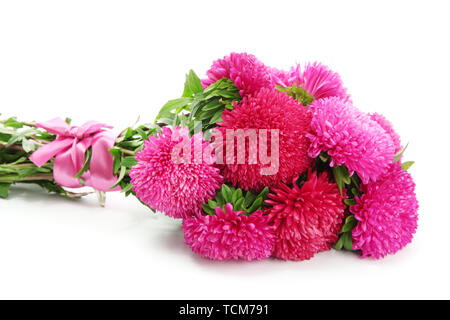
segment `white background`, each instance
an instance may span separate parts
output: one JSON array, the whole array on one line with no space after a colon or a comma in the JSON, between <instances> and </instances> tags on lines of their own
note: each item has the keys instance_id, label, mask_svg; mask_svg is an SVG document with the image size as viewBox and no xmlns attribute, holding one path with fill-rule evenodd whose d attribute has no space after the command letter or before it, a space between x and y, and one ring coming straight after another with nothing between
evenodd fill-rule
<instances>
[{"instance_id":1,"label":"white background","mask_svg":"<svg viewBox=\"0 0 450 320\"><path fill-rule=\"evenodd\" d=\"M352 254L332 251L321 253L308 262L286 262L275 260L256 262L212 262L195 255L184 244L179 222L148 211L134 198L124 199L121 194L109 194L106 208L99 208L94 195L79 201L70 201L34 188L14 187L8 200L0 200L0 298L275 298L450 298L450 259L449 230L450 226L448 161L449 119L449 9L448 1L199 1L0 1L0 112L5 116L15 115L26 120L47 120L56 116L71 117L76 125L92 119L109 123L120 129L134 123L139 114L146 122L152 121L158 110L166 101L181 96L185 72L192 68L202 77L213 61L233 51L253 53L266 64L282 69L298 62L321 61L340 73L356 105L363 110L382 113L394 123L404 142L411 142L404 159L417 161L410 170L416 180L420 209L419 229L413 243L397 254L379 261L362 259Z\"/></svg>"}]
</instances>

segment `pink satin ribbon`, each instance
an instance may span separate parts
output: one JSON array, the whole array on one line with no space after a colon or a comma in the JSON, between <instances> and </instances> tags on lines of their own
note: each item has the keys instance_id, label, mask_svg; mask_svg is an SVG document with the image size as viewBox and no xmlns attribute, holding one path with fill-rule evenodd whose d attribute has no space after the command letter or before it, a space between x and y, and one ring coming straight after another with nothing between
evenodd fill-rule
<instances>
[{"instance_id":1,"label":"pink satin ribbon","mask_svg":"<svg viewBox=\"0 0 450 320\"><path fill-rule=\"evenodd\" d=\"M113 189L109 188L115 184L117 179L113 174L113 157L109 151L114 145L117 136L110 131L104 129L110 129L113 127L93 121L90 121L81 126L70 126L63 120L58 117L49 121L35 124L37 127L42 128L53 134L57 135L57 138L52 142L41 147L30 156L30 160L35 164L40 167L54 157L54 164L53 173L55 182L62 186L74 188L89 186L101 191L113 191L120 190L120 186ZM85 159L86 151L91 147L92 151L89 170L80 177L86 182L82 186L78 179L73 177L82 169Z\"/></svg>"}]
</instances>

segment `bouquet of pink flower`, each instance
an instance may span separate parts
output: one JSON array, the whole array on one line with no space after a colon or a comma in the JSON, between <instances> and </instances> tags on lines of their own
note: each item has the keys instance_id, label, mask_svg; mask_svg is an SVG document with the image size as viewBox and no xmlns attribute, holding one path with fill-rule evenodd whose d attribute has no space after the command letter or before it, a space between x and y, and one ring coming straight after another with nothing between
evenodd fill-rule
<instances>
[{"instance_id":1,"label":"bouquet of pink flower","mask_svg":"<svg viewBox=\"0 0 450 320\"><path fill-rule=\"evenodd\" d=\"M251 55L233 53L214 62L205 79L201 81L192 70L187 75L182 97L170 101L162 107L154 123L126 128L117 137L107 125L91 121L79 127L70 125L70 121L57 118L44 123L22 122L12 117L0 122L0 196L6 198L13 183L36 183L49 191L72 197L79 197L85 194L70 192L64 188L94 187L103 205L105 192L120 190L126 195L132 194L151 209L176 219L183 219L182 227L186 244L196 253L214 260L242 259L251 260L272 257L288 260L306 260L318 253L332 248L360 252L363 257L379 258L395 253L410 242L417 228L418 208L412 177L406 170L414 163L402 160L405 149L389 121L379 114L367 114L355 108L338 74L321 64L298 65L287 71L270 68Z\"/></svg>"}]
</instances>

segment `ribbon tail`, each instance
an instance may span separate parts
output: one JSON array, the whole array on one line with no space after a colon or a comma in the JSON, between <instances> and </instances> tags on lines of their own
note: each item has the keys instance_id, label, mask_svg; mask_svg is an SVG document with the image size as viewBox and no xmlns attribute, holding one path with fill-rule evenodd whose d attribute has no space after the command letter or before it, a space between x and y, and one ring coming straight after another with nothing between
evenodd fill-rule
<instances>
[{"instance_id":1,"label":"ribbon tail","mask_svg":"<svg viewBox=\"0 0 450 320\"><path fill-rule=\"evenodd\" d=\"M72 145L73 139L69 138L59 138L50 143L41 147L34 152L29 158L36 166L40 167L43 165L56 155L62 152L66 149Z\"/></svg>"},{"instance_id":2,"label":"ribbon tail","mask_svg":"<svg viewBox=\"0 0 450 320\"><path fill-rule=\"evenodd\" d=\"M45 122L36 123L36 127L38 127L44 129L49 132L53 134L61 135L68 131L70 127L65 121L60 118L55 118Z\"/></svg>"},{"instance_id":3,"label":"ribbon tail","mask_svg":"<svg viewBox=\"0 0 450 320\"><path fill-rule=\"evenodd\" d=\"M117 135L109 131L105 131L96 135L92 145L92 154L89 171L83 178L86 182L86 185L93 187L94 189L107 192L112 191L117 191L121 189L120 187L109 189L117 182L117 177L113 175L113 159L112 155L109 151L114 145Z\"/></svg>"}]
</instances>

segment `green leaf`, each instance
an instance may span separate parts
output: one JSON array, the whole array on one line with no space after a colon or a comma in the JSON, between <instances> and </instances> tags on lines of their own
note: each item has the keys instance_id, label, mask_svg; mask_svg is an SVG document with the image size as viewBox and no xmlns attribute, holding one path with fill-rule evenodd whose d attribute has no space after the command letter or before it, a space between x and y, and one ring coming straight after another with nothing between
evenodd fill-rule
<instances>
[{"instance_id":1,"label":"green leaf","mask_svg":"<svg viewBox=\"0 0 450 320\"><path fill-rule=\"evenodd\" d=\"M210 206L206 204L202 204L202 208L204 212L210 215L214 215L215 211L209 207Z\"/></svg>"},{"instance_id":2,"label":"green leaf","mask_svg":"<svg viewBox=\"0 0 450 320\"><path fill-rule=\"evenodd\" d=\"M209 199L208 201L208 205L211 209L215 209L218 205L217 202L216 202L213 200Z\"/></svg>"},{"instance_id":3,"label":"green leaf","mask_svg":"<svg viewBox=\"0 0 450 320\"><path fill-rule=\"evenodd\" d=\"M409 142L403 149L396 154L394 158L394 162L397 163L400 159L406 150L409 144Z\"/></svg>"},{"instance_id":4,"label":"green leaf","mask_svg":"<svg viewBox=\"0 0 450 320\"><path fill-rule=\"evenodd\" d=\"M120 168L121 162L121 154L119 149L113 148L114 149L109 149L109 152L112 154L113 158L113 173L116 174L117 174Z\"/></svg>"},{"instance_id":5,"label":"green leaf","mask_svg":"<svg viewBox=\"0 0 450 320\"><path fill-rule=\"evenodd\" d=\"M16 117L12 117L8 119L4 122L4 124L6 127L10 127L18 129L23 127L23 124L17 121Z\"/></svg>"},{"instance_id":6,"label":"green leaf","mask_svg":"<svg viewBox=\"0 0 450 320\"><path fill-rule=\"evenodd\" d=\"M258 194L257 198L261 198L265 199L269 191L269 189L270 188L266 187Z\"/></svg>"},{"instance_id":7,"label":"green leaf","mask_svg":"<svg viewBox=\"0 0 450 320\"><path fill-rule=\"evenodd\" d=\"M336 250L342 250L344 244L344 240L342 236L341 236L333 247Z\"/></svg>"},{"instance_id":8,"label":"green leaf","mask_svg":"<svg viewBox=\"0 0 450 320\"><path fill-rule=\"evenodd\" d=\"M25 138L23 138L22 141L22 147L24 150L24 151L28 153L34 151L35 149L35 144L31 141Z\"/></svg>"},{"instance_id":9,"label":"green leaf","mask_svg":"<svg viewBox=\"0 0 450 320\"><path fill-rule=\"evenodd\" d=\"M226 203L227 203L231 202L232 198L232 191L228 185L224 184L222 186L222 194Z\"/></svg>"},{"instance_id":10,"label":"green leaf","mask_svg":"<svg viewBox=\"0 0 450 320\"><path fill-rule=\"evenodd\" d=\"M121 193L123 193L128 194L131 190L132 192L133 185L130 183L128 184L123 188L122 187Z\"/></svg>"},{"instance_id":11,"label":"green leaf","mask_svg":"<svg viewBox=\"0 0 450 320\"><path fill-rule=\"evenodd\" d=\"M243 210L245 211L245 208L243 207L244 203L244 198L242 197L238 199L234 204L234 210L240 211ZM240 189L239 189L237 190L242 190Z\"/></svg>"},{"instance_id":12,"label":"green leaf","mask_svg":"<svg viewBox=\"0 0 450 320\"><path fill-rule=\"evenodd\" d=\"M11 185L11 183L0 183L0 197L3 198L7 198L9 193L9 189Z\"/></svg>"},{"instance_id":13,"label":"green leaf","mask_svg":"<svg viewBox=\"0 0 450 320\"><path fill-rule=\"evenodd\" d=\"M19 142L24 138L21 135L17 134L13 134L9 140L8 139L7 146L5 147L9 147L17 142Z\"/></svg>"},{"instance_id":14,"label":"green leaf","mask_svg":"<svg viewBox=\"0 0 450 320\"><path fill-rule=\"evenodd\" d=\"M340 232L341 233L351 232L356 226L358 222L354 216L355 215L351 215L349 216L348 216L345 223L342 228Z\"/></svg>"},{"instance_id":15,"label":"green leaf","mask_svg":"<svg viewBox=\"0 0 450 320\"><path fill-rule=\"evenodd\" d=\"M415 162L413 161L409 161L402 163L402 165L401 165L403 170L407 171Z\"/></svg>"},{"instance_id":16,"label":"green leaf","mask_svg":"<svg viewBox=\"0 0 450 320\"><path fill-rule=\"evenodd\" d=\"M138 161L132 156L127 156L129 157L126 157L122 160L121 165L122 166L129 168L131 168L133 166L137 165Z\"/></svg>"},{"instance_id":17,"label":"green leaf","mask_svg":"<svg viewBox=\"0 0 450 320\"><path fill-rule=\"evenodd\" d=\"M245 201L244 203L245 207L248 207L255 201L256 197L252 192L248 191L247 192L245 196Z\"/></svg>"},{"instance_id":18,"label":"green leaf","mask_svg":"<svg viewBox=\"0 0 450 320\"><path fill-rule=\"evenodd\" d=\"M356 205L357 203L355 199L346 199L345 198L344 203L348 206Z\"/></svg>"},{"instance_id":19,"label":"green leaf","mask_svg":"<svg viewBox=\"0 0 450 320\"><path fill-rule=\"evenodd\" d=\"M345 250L349 251L353 251L352 244L352 233L350 232L346 232L348 233L344 233L343 238L343 245Z\"/></svg>"},{"instance_id":20,"label":"green leaf","mask_svg":"<svg viewBox=\"0 0 450 320\"><path fill-rule=\"evenodd\" d=\"M351 181L348 170L344 165L341 166L335 165L332 169L336 183L338 186L341 195L343 195L343 191L342 191L345 184L350 184Z\"/></svg>"},{"instance_id":21,"label":"green leaf","mask_svg":"<svg viewBox=\"0 0 450 320\"><path fill-rule=\"evenodd\" d=\"M250 214L258 210L259 208L260 210L263 203L263 198L259 197L253 203L250 208L248 208L246 212Z\"/></svg>"},{"instance_id":22,"label":"green leaf","mask_svg":"<svg viewBox=\"0 0 450 320\"><path fill-rule=\"evenodd\" d=\"M112 189L113 189L118 186L125 176L127 172L127 168L125 166L121 166L119 175L118 179L115 184L111 187L109 188Z\"/></svg>"},{"instance_id":23,"label":"green leaf","mask_svg":"<svg viewBox=\"0 0 450 320\"><path fill-rule=\"evenodd\" d=\"M181 98L180 98L168 101L161 109L158 114L155 120L156 121L162 118L163 117L167 117L170 112L176 109L184 107L188 105L192 102L192 98L188 97L183 97Z\"/></svg>"},{"instance_id":24,"label":"green leaf","mask_svg":"<svg viewBox=\"0 0 450 320\"><path fill-rule=\"evenodd\" d=\"M148 136L147 133L140 128L137 128L136 131L140 134L143 139L144 140L148 140Z\"/></svg>"},{"instance_id":25,"label":"green leaf","mask_svg":"<svg viewBox=\"0 0 450 320\"><path fill-rule=\"evenodd\" d=\"M276 88L281 92L284 92L298 101L304 105L302 106L307 106L313 102L314 101L314 97L306 91L306 90L294 83L292 87L286 87L278 86L277 84Z\"/></svg>"},{"instance_id":26,"label":"green leaf","mask_svg":"<svg viewBox=\"0 0 450 320\"><path fill-rule=\"evenodd\" d=\"M55 193L63 195L67 195L67 191L63 188L57 184L53 181L45 180L41 180L43 181L39 181L33 182L38 185L50 193Z\"/></svg>"},{"instance_id":27,"label":"green leaf","mask_svg":"<svg viewBox=\"0 0 450 320\"><path fill-rule=\"evenodd\" d=\"M203 91L203 87L199 78L195 73L193 70L190 70L188 74L186 75L186 79L184 87L183 97L190 97L194 95Z\"/></svg>"},{"instance_id":28,"label":"green leaf","mask_svg":"<svg viewBox=\"0 0 450 320\"><path fill-rule=\"evenodd\" d=\"M242 198L242 190L238 188L239 189L236 189L233 193L231 202L234 204L235 203L241 198Z\"/></svg>"},{"instance_id":29,"label":"green leaf","mask_svg":"<svg viewBox=\"0 0 450 320\"><path fill-rule=\"evenodd\" d=\"M82 175L89 170L91 157L92 155L92 149L90 148L88 149L87 149L83 166L79 172L73 177L76 178L81 178Z\"/></svg>"},{"instance_id":30,"label":"green leaf","mask_svg":"<svg viewBox=\"0 0 450 320\"><path fill-rule=\"evenodd\" d=\"M220 190L218 191L217 191L215 199L219 206L223 206L221 205L225 204L225 199L224 201L223 195L221 190Z\"/></svg>"}]
</instances>

